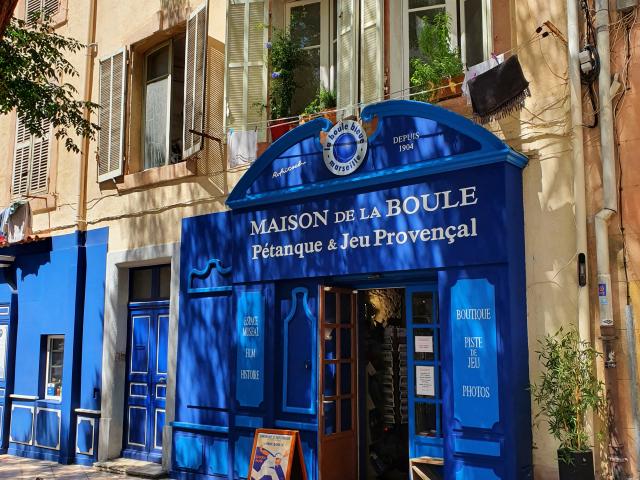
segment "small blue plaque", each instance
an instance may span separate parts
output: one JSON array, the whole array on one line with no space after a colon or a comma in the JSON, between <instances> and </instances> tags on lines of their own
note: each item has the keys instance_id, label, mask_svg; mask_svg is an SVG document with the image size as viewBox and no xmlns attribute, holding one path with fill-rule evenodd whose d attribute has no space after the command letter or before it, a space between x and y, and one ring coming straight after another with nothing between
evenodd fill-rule
<instances>
[{"instance_id":1,"label":"small blue plaque","mask_svg":"<svg viewBox=\"0 0 640 480\"><path fill-rule=\"evenodd\" d=\"M465 427L491 429L495 423L499 421L499 404L495 305L495 288L485 279L464 279L458 280L451 290L451 314L453 363L454 417Z\"/></svg>"},{"instance_id":2,"label":"small blue plaque","mask_svg":"<svg viewBox=\"0 0 640 480\"><path fill-rule=\"evenodd\" d=\"M237 332L238 336L236 374L236 398L241 406L252 407L259 407L264 397L264 303L262 293L258 291L244 291L239 294L237 309Z\"/></svg>"}]
</instances>

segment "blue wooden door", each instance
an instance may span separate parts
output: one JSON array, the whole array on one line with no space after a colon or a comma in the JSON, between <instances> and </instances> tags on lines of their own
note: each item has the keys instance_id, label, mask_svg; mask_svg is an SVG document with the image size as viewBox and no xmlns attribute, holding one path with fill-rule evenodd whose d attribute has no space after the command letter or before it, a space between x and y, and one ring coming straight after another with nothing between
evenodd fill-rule
<instances>
[{"instance_id":1,"label":"blue wooden door","mask_svg":"<svg viewBox=\"0 0 640 480\"><path fill-rule=\"evenodd\" d=\"M127 366L127 378L125 394L125 408L123 450L122 455L126 457L157 462L161 462L163 441L162 433L165 422L168 332L169 321L168 304L163 306L134 308L130 307Z\"/></svg>"}]
</instances>

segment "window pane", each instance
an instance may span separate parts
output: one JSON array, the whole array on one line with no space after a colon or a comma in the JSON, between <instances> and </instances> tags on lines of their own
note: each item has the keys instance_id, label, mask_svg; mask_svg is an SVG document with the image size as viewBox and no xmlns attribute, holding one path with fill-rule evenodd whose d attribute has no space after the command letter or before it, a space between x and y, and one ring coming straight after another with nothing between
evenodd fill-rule
<instances>
[{"instance_id":1,"label":"window pane","mask_svg":"<svg viewBox=\"0 0 640 480\"><path fill-rule=\"evenodd\" d=\"M484 40L483 29L482 6L483 0L465 0L464 5L465 38L466 62L467 67L475 65L484 61Z\"/></svg>"},{"instance_id":2,"label":"window pane","mask_svg":"<svg viewBox=\"0 0 640 480\"><path fill-rule=\"evenodd\" d=\"M332 360L336 359L336 336L337 336L335 328L324 328L324 345L325 359Z\"/></svg>"},{"instance_id":3,"label":"window pane","mask_svg":"<svg viewBox=\"0 0 640 480\"><path fill-rule=\"evenodd\" d=\"M7 349L8 329L8 325L2 325L0 328L0 380L2 381L6 380L6 359Z\"/></svg>"},{"instance_id":4,"label":"window pane","mask_svg":"<svg viewBox=\"0 0 640 480\"><path fill-rule=\"evenodd\" d=\"M445 0L409 0L409 7L410 9L423 7L429 7L439 5L443 5L445 4Z\"/></svg>"},{"instance_id":5,"label":"window pane","mask_svg":"<svg viewBox=\"0 0 640 480\"><path fill-rule=\"evenodd\" d=\"M159 77L165 76L169 74L169 53L170 49L168 44L150 54L147 57L147 81L150 81Z\"/></svg>"},{"instance_id":6,"label":"window pane","mask_svg":"<svg viewBox=\"0 0 640 480\"><path fill-rule=\"evenodd\" d=\"M321 22L320 13L320 2L314 3L291 8L290 24L290 28L292 39L299 41L303 48L320 45L320 26Z\"/></svg>"},{"instance_id":7,"label":"window pane","mask_svg":"<svg viewBox=\"0 0 640 480\"><path fill-rule=\"evenodd\" d=\"M64 338L53 338L49 337L47 344L48 352L47 366L48 366L45 389L46 397L61 397L61 392L63 367L64 345Z\"/></svg>"},{"instance_id":8,"label":"window pane","mask_svg":"<svg viewBox=\"0 0 640 480\"><path fill-rule=\"evenodd\" d=\"M327 435L331 434L336 433L336 401L324 401L323 404L324 416L323 414L324 428L324 434Z\"/></svg>"},{"instance_id":9,"label":"window pane","mask_svg":"<svg viewBox=\"0 0 640 480\"><path fill-rule=\"evenodd\" d=\"M336 372L337 364L325 364L324 371L324 387L323 396L334 396L337 394L336 387Z\"/></svg>"},{"instance_id":10,"label":"window pane","mask_svg":"<svg viewBox=\"0 0 640 480\"><path fill-rule=\"evenodd\" d=\"M320 86L320 47L314 47L306 50L309 56L309 60L305 66L297 70L294 79L298 87L295 92L292 103L292 115L300 114L316 95Z\"/></svg>"},{"instance_id":11,"label":"window pane","mask_svg":"<svg viewBox=\"0 0 640 480\"><path fill-rule=\"evenodd\" d=\"M144 169L166 165L167 161L167 127L169 82L169 78L167 77L147 84L146 88L145 105L145 127L144 131L145 139L145 150Z\"/></svg>"},{"instance_id":12,"label":"window pane","mask_svg":"<svg viewBox=\"0 0 640 480\"><path fill-rule=\"evenodd\" d=\"M352 379L351 375L352 371L352 363L344 363L340 365L340 377L341 375L340 382L341 386L340 387L340 395L347 395L351 394L351 383Z\"/></svg>"},{"instance_id":13,"label":"window pane","mask_svg":"<svg viewBox=\"0 0 640 480\"><path fill-rule=\"evenodd\" d=\"M340 353L340 358L344 359L348 359L352 357L351 346L351 329L346 329L342 328L340 332L340 342L341 346Z\"/></svg>"},{"instance_id":14,"label":"window pane","mask_svg":"<svg viewBox=\"0 0 640 480\"><path fill-rule=\"evenodd\" d=\"M131 270L130 278L131 301L137 301L150 300L152 297L152 269L147 268L143 269Z\"/></svg>"},{"instance_id":15,"label":"window pane","mask_svg":"<svg viewBox=\"0 0 640 480\"><path fill-rule=\"evenodd\" d=\"M416 433L419 435L433 437L437 436L437 406L434 404L429 404L419 403L415 405L415 423Z\"/></svg>"},{"instance_id":16,"label":"window pane","mask_svg":"<svg viewBox=\"0 0 640 480\"><path fill-rule=\"evenodd\" d=\"M159 297L167 300L170 296L171 269L171 265L168 265L160 267L159 272Z\"/></svg>"},{"instance_id":17,"label":"window pane","mask_svg":"<svg viewBox=\"0 0 640 480\"><path fill-rule=\"evenodd\" d=\"M435 354L438 349L438 339L437 332L432 329L414 329L414 360L421 361L431 361L435 360Z\"/></svg>"},{"instance_id":18,"label":"window pane","mask_svg":"<svg viewBox=\"0 0 640 480\"><path fill-rule=\"evenodd\" d=\"M351 324L351 294L340 294L340 324Z\"/></svg>"},{"instance_id":19,"label":"window pane","mask_svg":"<svg viewBox=\"0 0 640 480\"><path fill-rule=\"evenodd\" d=\"M332 292L325 292L324 315L324 322L329 323L336 323L336 294Z\"/></svg>"},{"instance_id":20,"label":"window pane","mask_svg":"<svg viewBox=\"0 0 640 480\"><path fill-rule=\"evenodd\" d=\"M341 430L342 432L346 431L350 431L352 428L352 399L342 399L341 402Z\"/></svg>"},{"instance_id":21,"label":"window pane","mask_svg":"<svg viewBox=\"0 0 640 480\"><path fill-rule=\"evenodd\" d=\"M433 293L429 292L420 292L412 295L412 306L413 324L429 324L433 323Z\"/></svg>"},{"instance_id":22,"label":"window pane","mask_svg":"<svg viewBox=\"0 0 640 480\"><path fill-rule=\"evenodd\" d=\"M445 8L436 8L428 10L412 12L409 13L409 58L420 58L423 56L420 52L418 40L422 31L425 21L428 21L434 18L437 13L445 12Z\"/></svg>"}]
</instances>

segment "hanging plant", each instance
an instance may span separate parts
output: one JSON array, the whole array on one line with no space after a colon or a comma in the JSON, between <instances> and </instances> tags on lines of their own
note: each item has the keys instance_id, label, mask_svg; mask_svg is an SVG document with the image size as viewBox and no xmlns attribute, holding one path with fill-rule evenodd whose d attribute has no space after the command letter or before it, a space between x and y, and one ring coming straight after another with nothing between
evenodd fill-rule
<instances>
[{"instance_id":1,"label":"hanging plant","mask_svg":"<svg viewBox=\"0 0 640 480\"><path fill-rule=\"evenodd\" d=\"M296 71L308 62L308 54L302 47L299 41L293 39L288 31L274 28L271 42L266 45L268 52L270 73L271 77L269 88L269 105L272 119L278 119L290 116L293 97L298 86L294 80Z\"/></svg>"},{"instance_id":2,"label":"hanging plant","mask_svg":"<svg viewBox=\"0 0 640 480\"><path fill-rule=\"evenodd\" d=\"M432 102L439 97L438 88L452 83L452 79L463 75L464 70L459 51L451 45L451 18L447 13L443 12L435 15L433 19L425 19L423 27L418 40L421 58L411 58L411 65L412 72L410 82L413 92L430 91L416 95L413 99L428 102Z\"/></svg>"}]
</instances>

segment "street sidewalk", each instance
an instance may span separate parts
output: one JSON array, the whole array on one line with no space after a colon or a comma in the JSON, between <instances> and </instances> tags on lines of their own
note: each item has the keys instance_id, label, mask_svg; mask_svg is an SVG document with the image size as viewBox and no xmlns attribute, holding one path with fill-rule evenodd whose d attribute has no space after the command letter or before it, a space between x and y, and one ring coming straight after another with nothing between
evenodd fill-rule
<instances>
[{"instance_id":1,"label":"street sidewalk","mask_svg":"<svg viewBox=\"0 0 640 480\"><path fill-rule=\"evenodd\" d=\"M110 473L102 472L94 468L75 465L62 465L57 463L46 461L42 461L19 457L6 455L0 455L0 480L66 480L121 479L132 479L132 477Z\"/></svg>"}]
</instances>

